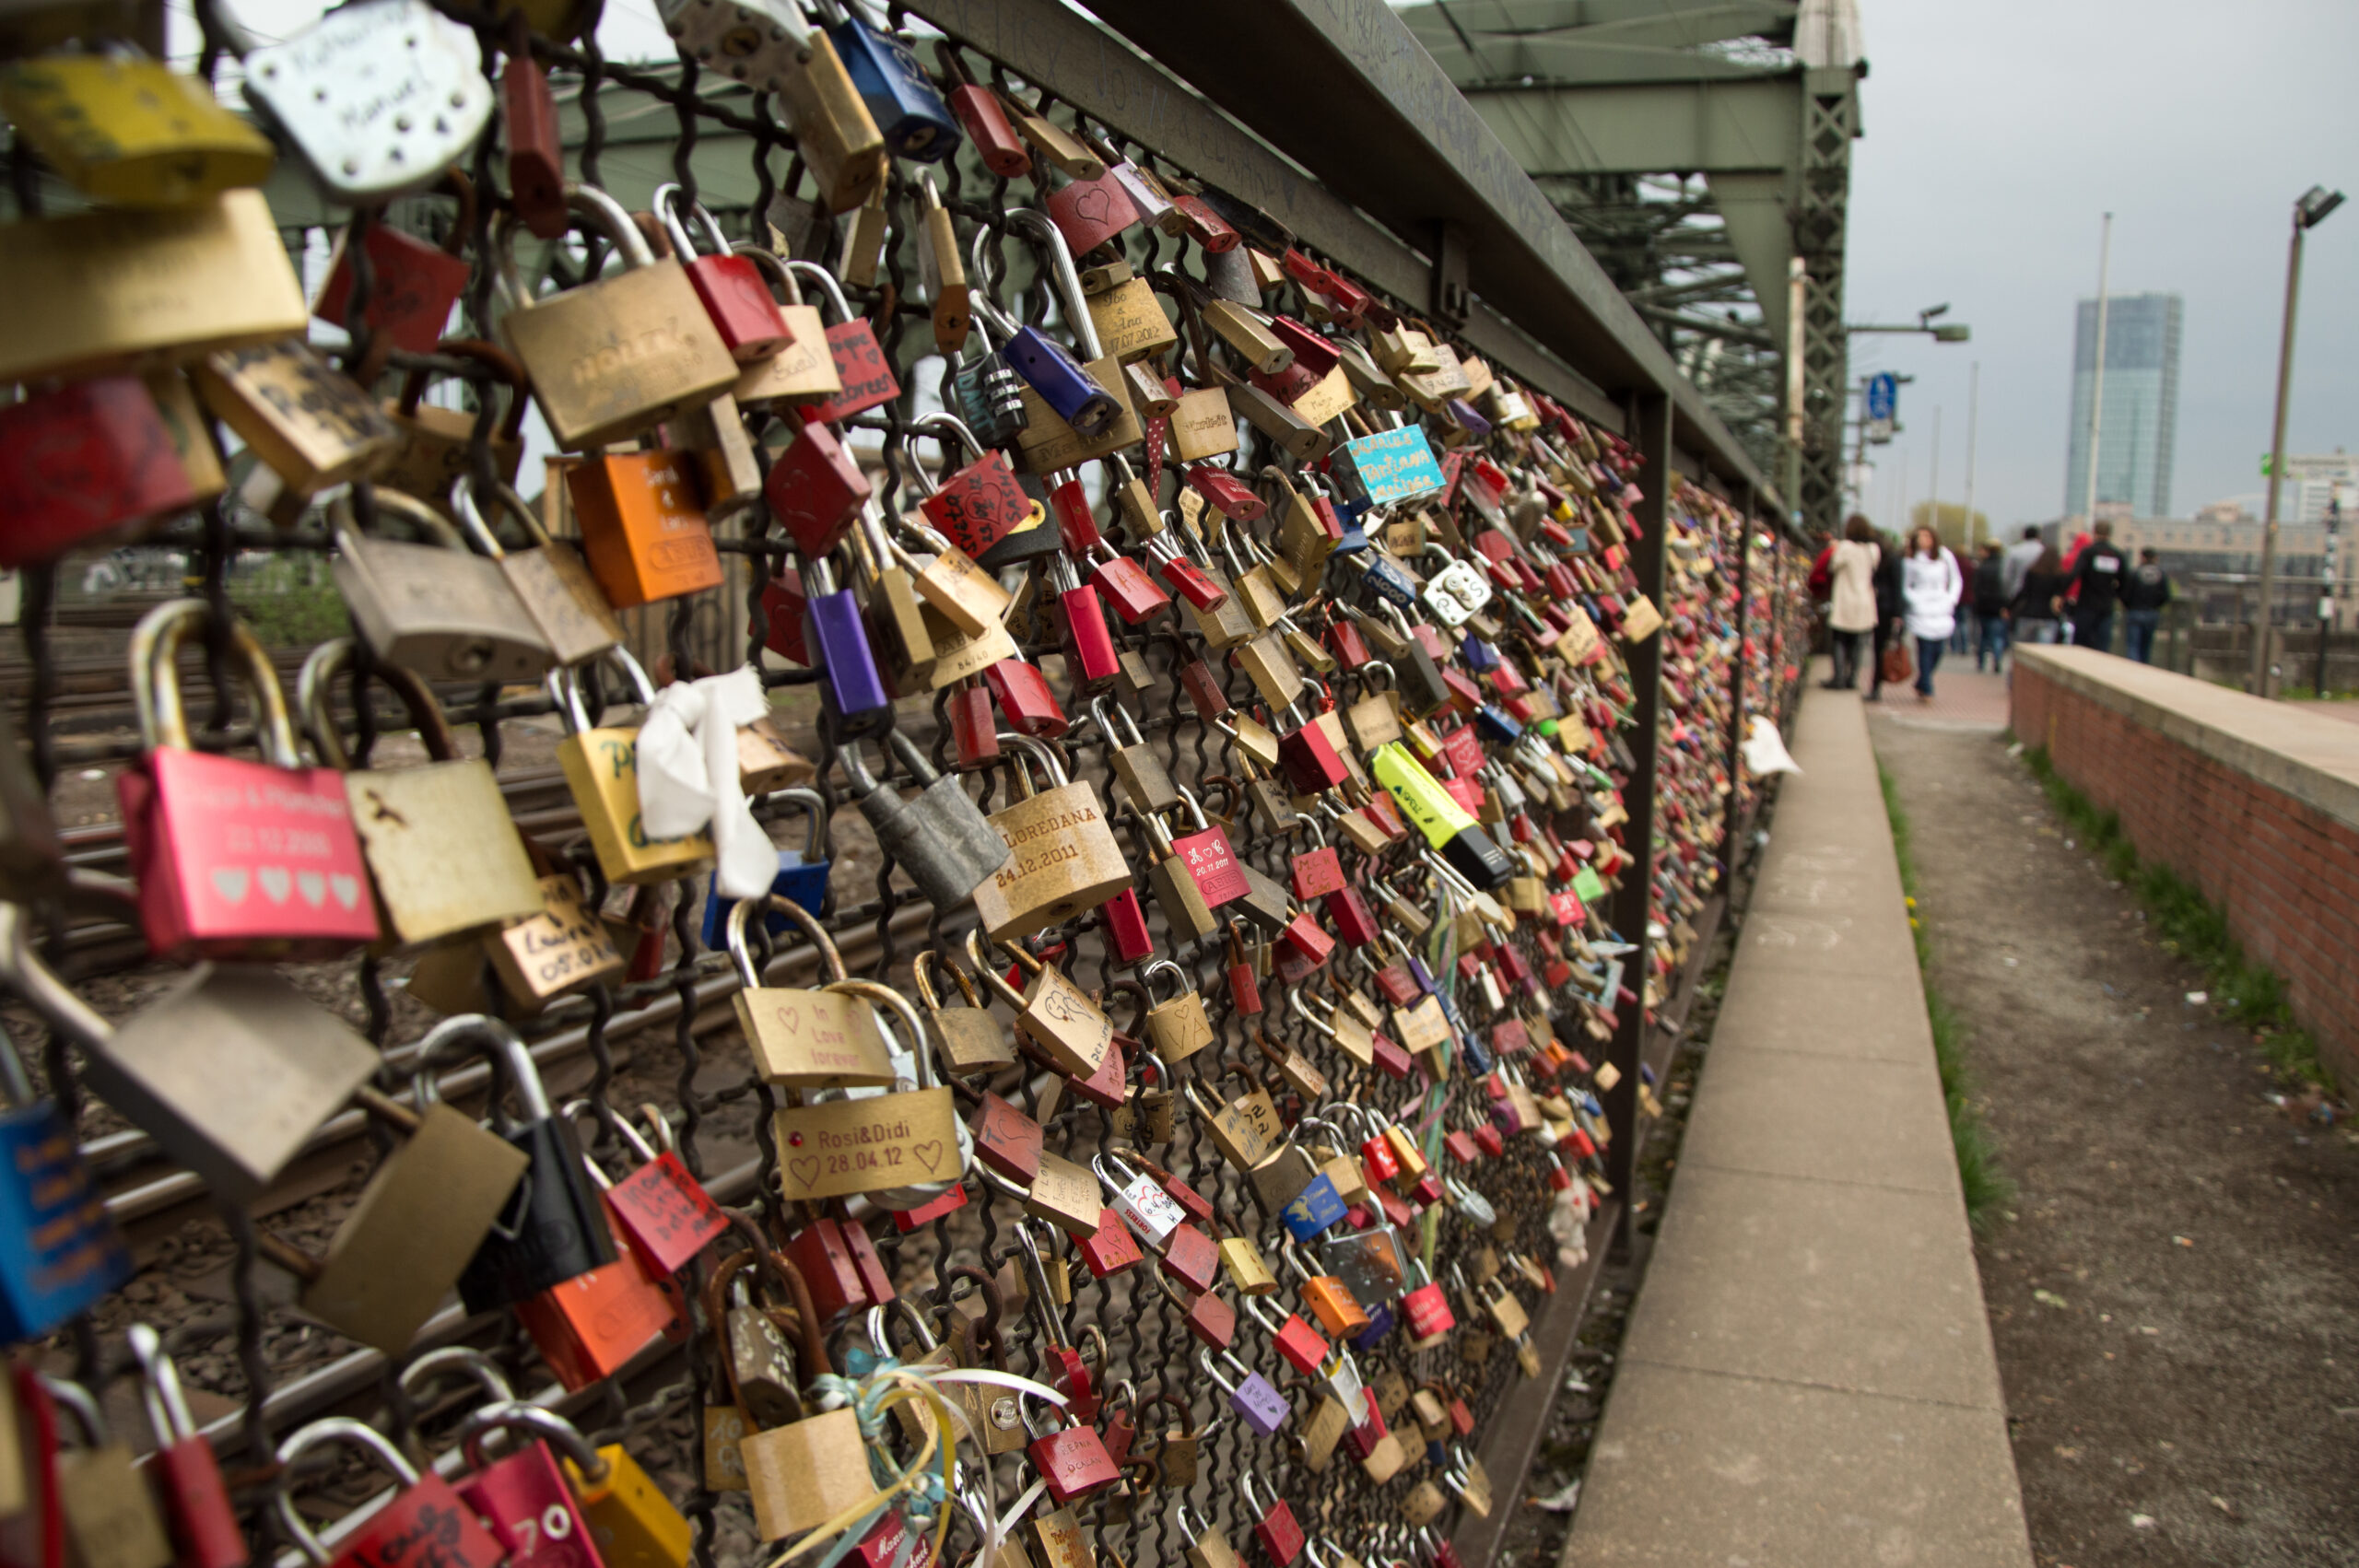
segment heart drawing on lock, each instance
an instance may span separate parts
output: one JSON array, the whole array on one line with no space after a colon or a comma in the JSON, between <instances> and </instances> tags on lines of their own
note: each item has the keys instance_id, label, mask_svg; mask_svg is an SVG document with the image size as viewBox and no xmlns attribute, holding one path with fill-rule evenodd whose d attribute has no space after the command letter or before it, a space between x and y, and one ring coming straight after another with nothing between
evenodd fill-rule
<instances>
[{"instance_id":1,"label":"heart drawing on lock","mask_svg":"<svg viewBox=\"0 0 2359 1568\"><path fill-rule=\"evenodd\" d=\"M291 890L292 879L290 872L285 867L263 867L256 872L256 881L264 894L275 904L284 903Z\"/></svg>"},{"instance_id":2,"label":"heart drawing on lock","mask_svg":"<svg viewBox=\"0 0 2359 1568\"><path fill-rule=\"evenodd\" d=\"M211 873L212 885L218 895L232 905L241 904L248 892L251 874L242 868L214 868Z\"/></svg>"},{"instance_id":3,"label":"heart drawing on lock","mask_svg":"<svg viewBox=\"0 0 2359 1568\"><path fill-rule=\"evenodd\" d=\"M944 1141L933 1140L911 1146L910 1153L930 1175L935 1172L945 1152Z\"/></svg>"},{"instance_id":4,"label":"heart drawing on lock","mask_svg":"<svg viewBox=\"0 0 2359 1568\"><path fill-rule=\"evenodd\" d=\"M807 1188L815 1184L820 1170L821 1161L816 1155L792 1159L787 1162L789 1171L798 1185Z\"/></svg>"},{"instance_id":5,"label":"heart drawing on lock","mask_svg":"<svg viewBox=\"0 0 2359 1568\"><path fill-rule=\"evenodd\" d=\"M347 873L334 873L328 879L329 891L343 908L349 910L356 907L360 888L358 879Z\"/></svg>"},{"instance_id":6,"label":"heart drawing on lock","mask_svg":"<svg viewBox=\"0 0 2359 1568\"><path fill-rule=\"evenodd\" d=\"M774 1008L773 1014L775 1021L791 1035L799 1035L802 1016L799 1004L782 1003Z\"/></svg>"},{"instance_id":7,"label":"heart drawing on lock","mask_svg":"<svg viewBox=\"0 0 2359 1568\"><path fill-rule=\"evenodd\" d=\"M1109 197L1102 188L1093 188L1078 193L1074 201L1074 210L1076 216L1087 222L1096 223L1105 221L1110 210Z\"/></svg>"},{"instance_id":8,"label":"heart drawing on lock","mask_svg":"<svg viewBox=\"0 0 2359 1568\"><path fill-rule=\"evenodd\" d=\"M306 904L315 908L321 906L326 895L326 878L315 871L298 873L296 880L297 890Z\"/></svg>"}]
</instances>

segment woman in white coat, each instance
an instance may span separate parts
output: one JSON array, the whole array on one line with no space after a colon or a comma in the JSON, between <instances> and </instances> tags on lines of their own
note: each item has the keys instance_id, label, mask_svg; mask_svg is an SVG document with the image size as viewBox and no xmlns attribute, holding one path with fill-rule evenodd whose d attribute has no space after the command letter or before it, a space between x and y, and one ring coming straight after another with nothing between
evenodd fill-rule
<instances>
[{"instance_id":1,"label":"woman in white coat","mask_svg":"<svg viewBox=\"0 0 2359 1568\"><path fill-rule=\"evenodd\" d=\"M1963 579L1956 562L1931 527L1919 527L1912 532L1903 566L1903 593L1907 631L1916 643L1919 670L1915 685L1921 704L1931 701L1933 673L1954 630Z\"/></svg>"},{"instance_id":2,"label":"woman in white coat","mask_svg":"<svg viewBox=\"0 0 2359 1568\"><path fill-rule=\"evenodd\" d=\"M1825 685L1829 689L1854 689L1862 652L1862 640L1876 628L1877 614L1873 578L1883 552L1867 518L1855 514L1847 522L1844 539L1835 545L1829 560L1831 678Z\"/></svg>"}]
</instances>

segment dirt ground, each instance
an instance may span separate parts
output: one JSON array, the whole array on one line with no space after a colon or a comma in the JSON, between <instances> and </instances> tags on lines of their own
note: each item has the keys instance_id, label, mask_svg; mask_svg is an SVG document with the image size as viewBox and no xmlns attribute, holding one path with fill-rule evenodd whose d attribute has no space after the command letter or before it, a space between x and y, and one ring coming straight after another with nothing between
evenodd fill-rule
<instances>
[{"instance_id":1,"label":"dirt ground","mask_svg":"<svg viewBox=\"0 0 2359 1568\"><path fill-rule=\"evenodd\" d=\"M2036 1558L2044 1568L2160 1563L2359 1563L2359 1130L2293 1115L2269 1096L2286 1093L2244 1033L2188 994L2205 989L2204 977L2148 938L2138 905L2064 829L2028 771L1996 731L1931 727L1904 709L1873 721L1874 743L1909 814L1935 987L1966 1024L1967 1058L2016 1199L1978 1249Z\"/></svg>"}]
</instances>

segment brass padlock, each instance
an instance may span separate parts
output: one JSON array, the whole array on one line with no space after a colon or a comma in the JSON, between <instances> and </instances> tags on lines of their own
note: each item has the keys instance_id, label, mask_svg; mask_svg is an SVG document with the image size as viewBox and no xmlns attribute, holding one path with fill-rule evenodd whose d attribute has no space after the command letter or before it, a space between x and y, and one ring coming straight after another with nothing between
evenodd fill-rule
<instances>
[{"instance_id":1,"label":"brass padlock","mask_svg":"<svg viewBox=\"0 0 2359 1568\"><path fill-rule=\"evenodd\" d=\"M737 1016L762 1079L793 1088L884 1087L898 1077L871 1005L861 998L831 991L765 987L749 949L747 926L756 913L777 913L796 923L813 942L832 981L848 978L839 954L817 919L792 899L772 895L734 902L726 918L725 946L743 987L733 997Z\"/></svg>"},{"instance_id":2,"label":"brass padlock","mask_svg":"<svg viewBox=\"0 0 2359 1568\"><path fill-rule=\"evenodd\" d=\"M839 214L861 206L886 180L889 160L883 135L826 30L813 30L809 57L786 70L778 95L794 132L797 151L816 183L819 201L827 212Z\"/></svg>"},{"instance_id":3,"label":"brass padlock","mask_svg":"<svg viewBox=\"0 0 2359 1568\"><path fill-rule=\"evenodd\" d=\"M499 512L519 525L527 547L511 550L502 544L468 489L460 490L455 502L461 524L477 548L496 562L506 581L548 644L555 664L572 665L599 657L623 641L624 633L617 615L573 544L552 540L534 510L509 486L501 483L493 493Z\"/></svg>"},{"instance_id":4,"label":"brass padlock","mask_svg":"<svg viewBox=\"0 0 2359 1568\"><path fill-rule=\"evenodd\" d=\"M476 415L422 402L430 373L417 369L405 378L400 396L381 405L396 429L399 443L376 473L380 483L417 497L457 521L450 500L453 486L468 474ZM511 486L517 481L524 451L522 429L529 392L522 369L508 353L487 342L472 339L448 339L437 344L434 352L473 360L493 369L507 387L504 412L487 440L495 478Z\"/></svg>"},{"instance_id":5,"label":"brass padlock","mask_svg":"<svg viewBox=\"0 0 2359 1568\"><path fill-rule=\"evenodd\" d=\"M269 140L216 99L209 81L130 52L50 54L12 63L0 72L0 109L19 136L76 188L100 203L119 206L172 206L197 201L233 188L261 185L276 156Z\"/></svg>"},{"instance_id":6,"label":"brass padlock","mask_svg":"<svg viewBox=\"0 0 2359 1568\"><path fill-rule=\"evenodd\" d=\"M962 1078L995 1071L1013 1063L1015 1059L1004 1028L984 1005L972 980L952 958L930 949L919 955L914 966L915 986L927 1017L927 1031L942 1071ZM948 974L965 999L965 1006L943 1008L931 973L937 967Z\"/></svg>"},{"instance_id":7,"label":"brass padlock","mask_svg":"<svg viewBox=\"0 0 2359 1568\"><path fill-rule=\"evenodd\" d=\"M612 883L646 883L682 876L716 853L709 829L675 838L651 839L641 820L638 784L636 728L596 728L583 702L579 667L551 673L548 689L569 731L557 746L557 758L605 878ZM605 657L620 664L632 685L634 699L642 707L654 701L654 692L642 668L619 646Z\"/></svg>"},{"instance_id":8,"label":"brass padlock","mask_svg":"<svg viewBox=\"0 0 2359 1568\"><path fill-rule=\"evenodd\" d=\"M779 308L793 341L778 354L745 367L732 393L741 408L758 411L770 405L827 402L842 392L841 379L827 341L823 317L817 306L804 304L794 272L774 253L748 240L734 242L732 252L752 261L772 287L786 293Z\"/></svg>"},{"instance_id":9,"label":"brass padlock","mask_svg":"<svg viewBox=\"0 0 2359 1568\"><path fill-rule=\"evenodd\" d=\"M534 397L560 451L583 451L636 436L734 387L741 374L676 257L658 261L625 209L595 186L568 183L567 206L589 218L622 258L625 270L535 303L518 269L511 251L518 224L506 213L494 236L494 262L510 306L500 323L503 335L532 378Z\"/></svg>"},{"instance_id":10,"label":"brass padlock","mask_svg":"<svg viewBox=\"0 0 2359 1568\"><path fill-rule=\"evenodd\" d=\"M277 343L217 351L194 366L194 380L200 400L258 455L291 496L307 497L340 483L368 474L392 457L401 439L393 423L364 391L299 338Z\"/></svg>"},{"instance_id":11,"label":"brass padlock","mask_svg":"<svg viewBox=\"0 0 2359 1568\"><path fill-rule=\"evenodd\" d=\"M350 497L340 497L331 509L331 527L339 552L330 564L331 574L350 612L355 630L379 660L411 669L428 679L536 683L554 662L554 653L495 563L471 554L452 524L423 502L394 490L376 488L372 495L379 513L399 516L438 543L427 544L373 538L358 531Z\"/></svg>"},{"instance_id":12,"label":"brass padlock","mask_svg":"<svg viewBox=\"0 0 2359 1568\"><path fill-rule=\"evenodd\" d=\"M1156 959L1141 971L1141 982L1147 987L1150 1001L1144 1022L1147 1045L1166 1066L1174 1065L1213 1043L1215 1036L1201 997L1179 965L1168 959ZM1155 977L1161 972L1171 972L1179 987L1169 1000L1152 1001Z\"/></svg>"},{"instance_id":13,"label":"brass padlock","mask_svg":"<svg viewBox=\"0 0 2359 1568\"><path fill-rule=\"evenodd\" d=\"M1027 990L1019 995L987 960L981 948L982 933L969 930L966 948L978 975L1018 1012L1017 1029L1063 1074L1085 1082L1096 1076L1112 1047L1112 1022L1097 1004L1055 965L1044 963L1017 944L1009 949L1032 977Z\"/></svg>"},{"instance_id":14,"label":"brass padlock","mask_svg":"<svg viewBox=\"0 0 2359 1568\"><path fill-rule=\"evenodd\" d=\"M1133 875L1108 824L1094 785L1069 781L1049 748L1029 737L1002 732L999 743L1033 757L1046 769L1051 787L1035 793L1028 770L1020 759L1014 764L1025 796L988 818L1011 848L1010 861L974 892L975 906L984 929L995 942L1015 941L1104 904L1129 886Z\"/></svg>"},{"instance_id":15,"label":"brass padlock","mask_svg":"<svg viewBox=\"0 0 2359 1568\"><path fill-rule=\"evenodd\" d=\"M539 913L543 904L539 883L489 764L480 758L457 758L455 739L429 686L401 666L379 666L376 673L404 702L431 761L425 766L355 771L332 710L332 683L353 663L356 647L351 638L334 638L315 649L299 672L299 702L307 733L323 764L344 771L346 795L386 925L402 943L419 944Z\"/></svg>"}]
</instances>

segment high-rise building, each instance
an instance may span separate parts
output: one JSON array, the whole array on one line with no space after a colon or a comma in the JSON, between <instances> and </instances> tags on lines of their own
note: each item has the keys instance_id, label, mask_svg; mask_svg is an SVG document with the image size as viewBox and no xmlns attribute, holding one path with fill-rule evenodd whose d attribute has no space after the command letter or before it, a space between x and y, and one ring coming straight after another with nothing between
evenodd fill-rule
<instances>
[{"instance_id":1,"label":"high-rise building","mask_svg":"<svg viewBox=\"0 0 2359 1568\"><path fill-rule=\"evenodd\" d=\"M2149 293L2111 297L2107 303L2102 421L2098 448L2097 502L2124 504L2138 518L2169 517L2183 304L2179 295ZM2082 517L2087 510L2090 420L2095 379L2097 304L2085 298L2078 306L2065 509L2067 517Z\"/></svg>"}]
</instances>

